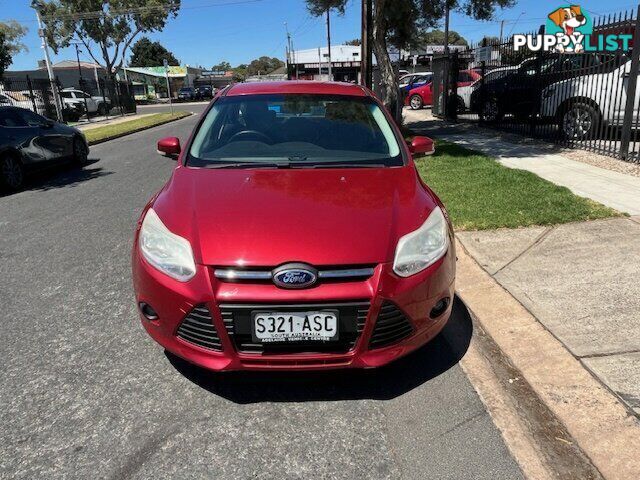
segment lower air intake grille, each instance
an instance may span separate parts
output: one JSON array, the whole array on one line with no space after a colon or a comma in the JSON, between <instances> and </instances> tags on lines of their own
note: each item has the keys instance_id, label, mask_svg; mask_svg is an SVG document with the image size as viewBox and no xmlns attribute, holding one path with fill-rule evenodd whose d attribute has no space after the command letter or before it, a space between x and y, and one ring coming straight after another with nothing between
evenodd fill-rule
<instances>
[{"instance_id":1,"label":"lower air intake grille","mask_svg":"<svg viewBox=\"0 0 640 480\"><path fill-rule=\"evenodd\" d=\"M203 304L194 308L185 318L178 329L177 336L183 340L190 343L209 350L222 351L222 346L217 332L214 326L210 312Z\"/></svg>"},{"instance_id":2,"label":"lower air intake grille","mask_svg":"<svg viewBox=\"0 0 640 480\"><path fill-rule=\"evenodd\" d=\"M410 335L413 331L413 327L402 311L394 304L390 302L385 302L381 308L369 344L369 349L381 348L397 342Z\"/></svg>"},{"instance_id":3,"label":"lower air intake grille","mask_svg":"<svg viewBox=\"0 0 640 480\"><path fill-rule=\"evenodd\" d=\"M237 351L244 353L267 354L308 353L344 353L353 349L364 328L369 308L369 302L356 302L311 304L293 304L277 305L267 304L249 305L245 304L233 305L220 305L221 315L228 334L235 346ZM338 311L339 323L339 337L337 341L317 342L310 341L292 342L279 344L271 343L255 343L252 338L251 330L252 312L257 311L295 312L306 311L320 311L325 309Z\"/></svg>"}]
</instances>

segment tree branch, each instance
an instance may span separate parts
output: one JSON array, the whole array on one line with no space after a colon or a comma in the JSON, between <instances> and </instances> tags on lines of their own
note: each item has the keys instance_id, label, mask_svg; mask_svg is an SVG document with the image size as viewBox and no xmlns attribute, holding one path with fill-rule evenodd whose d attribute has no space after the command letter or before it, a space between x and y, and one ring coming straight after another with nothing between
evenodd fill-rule
<instances>
[{"instance_id":1,"label":"tree branch","mask_svg":"<svg viewBox=\"0 0 640 480\"><path fill-rule=\"evenodd\" d=\"M116 70L118 70L122 67L126 53L126 52L133 40L142 30L143 29L137 28L125 43L122 53L122 56ZM117 58L117 54L115 57L114 55L114 63Z\"/></svg>"},{"instance_id":2,"label":"tree branch","mask_svg":"<svg viewBox=\"0 0 640 480\"><path fill-rule=\"evenodd\" d=\"M96 64L103 66L96 58L92 52L88 44L84 38L82 37L80 37L80 39L85 47L87 51Z\"/></svg>"}]
</instances>

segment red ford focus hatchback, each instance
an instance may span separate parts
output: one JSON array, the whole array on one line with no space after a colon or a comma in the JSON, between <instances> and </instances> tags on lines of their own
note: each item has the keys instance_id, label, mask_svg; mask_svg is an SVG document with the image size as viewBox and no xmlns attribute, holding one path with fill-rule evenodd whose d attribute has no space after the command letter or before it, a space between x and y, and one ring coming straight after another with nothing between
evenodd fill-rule
<instances>
[{"instance_id":1,"label":"red ford focus hatchback","mask_svg":"<svg viewBox=\"0 0 640 480\"><path fill-rule=\"evenodd\" d=\"M368 90L351 84L303 82L234 85L217 94L182 150L178 138L165 138L158 143L159 152L179 159L170 181L149 202L138 221L132 258L135 291L144 329L164 348L187 361L212 370L362 368L382 366L425 344L443 328L450 314L454 291L455 255L452 230L444 206L417 174L411 155L433 154L433 141L419 136L408 146L387 112Z\"/></svg>"}]
</instances>

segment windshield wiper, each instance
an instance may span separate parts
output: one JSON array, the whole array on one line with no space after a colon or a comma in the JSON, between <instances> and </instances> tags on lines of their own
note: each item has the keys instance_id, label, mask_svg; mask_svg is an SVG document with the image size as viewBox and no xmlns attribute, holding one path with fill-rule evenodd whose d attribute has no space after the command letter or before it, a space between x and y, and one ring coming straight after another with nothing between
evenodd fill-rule
<instances>
[{"instance_id":1,"label":"windshield wiper","mask_svg":"<svg viewBox=\"0 0 640 480\"><path fill-rule=\"evenodd\" d=\"M377 168L386 167L386 164L359 163L353 163L349 162L343 163L311 163L293 162L290 164L290 168L308 168L312 169L331 168Z\"/></svg>"},{"instance_id":2,"label":"windshield wiper","mask_svg":"<svg viewBox=\"0 0 640 480\"><path fill-rule=\"evenodd\" d=\"M230 169L253 168L288 168L291 164L288 162L276 163L260 162L239 162L235 163L213 163L204 165L203 168L216 169Z\"/></svg>"}]
</instances>

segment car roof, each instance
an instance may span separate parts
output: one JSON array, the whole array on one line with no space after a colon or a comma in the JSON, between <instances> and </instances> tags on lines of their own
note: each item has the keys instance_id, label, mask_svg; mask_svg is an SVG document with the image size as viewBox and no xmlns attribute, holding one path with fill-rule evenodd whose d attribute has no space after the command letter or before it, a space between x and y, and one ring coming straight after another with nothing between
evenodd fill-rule
<instances>
[{"instance_id":1,"label":"car roof","mask_svg":"<svg viewBox=\"0 0 640 480\"><path fill-rule=\"evenodd\" d=\"M368 95L364 89L359 85L349 83L337 82L303 81L280 81L276 82L255 82L234 84L226 93L227 96L255 95L264 94L315 94L355 96L364 97Z\"/></svg>"}]
</instances>

